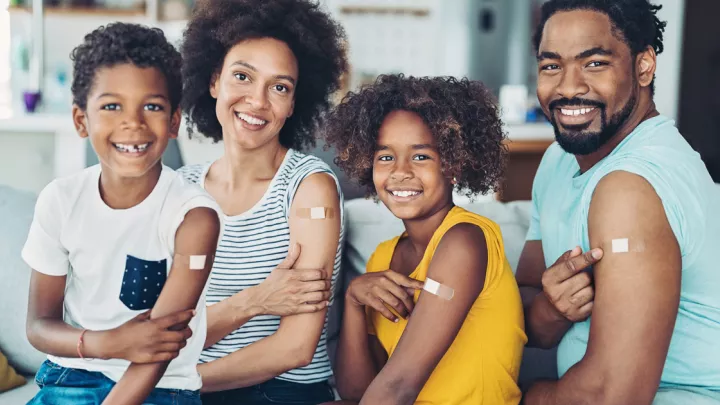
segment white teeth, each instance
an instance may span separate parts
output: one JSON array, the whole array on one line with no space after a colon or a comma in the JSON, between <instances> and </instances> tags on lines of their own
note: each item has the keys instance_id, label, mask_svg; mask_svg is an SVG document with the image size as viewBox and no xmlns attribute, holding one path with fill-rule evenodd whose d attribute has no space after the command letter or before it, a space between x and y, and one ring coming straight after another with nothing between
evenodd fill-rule
<instances>
[{"instance_id":1,"label":"white teeth","mask_svg":"<svg viewBox=\"0 0 720 405\"><path fill-rule=\"evenodd\" d=\"M401 197L407 197L414 196L419 194L419 192L415 191L392 191L392 193L394 196Z\"/></svg>"},{"instance_id":2,"label":"white teeth","mask_svg":"<svg viewBox=\"0 0 720 405\"><path fill-rule=\"evenodd\" d=\"M256 118L251 116L244 113L238 113L240 112L236 113L236 116L246 122L247 122L252 125L263 125L267 123L267 121Z\"/></svg>"},{"instance_id":3,"label":"white teeth","mask_svg":"<svg viewBox=\"0 0 720 405\"><path fill-rule=\"evenodd\" d=\"M562 114L565 115L570 116L574 116L583 115L588 113L594 110L596 108L591 108L570 109L564 109L562 108L560 109Z\"/></svg>"},{"instance_id":4,"label":"white teeth","mask_svg":"<svg viewBox=\"0 0 720 405\"><path fill-rule=\"evenodd\" d=\"M117 143L113 145L121 152L132 153L136 153L145 151L149 145L149 143L135 145L133 144L123 144Z\"/></svg>"}]
</instances>

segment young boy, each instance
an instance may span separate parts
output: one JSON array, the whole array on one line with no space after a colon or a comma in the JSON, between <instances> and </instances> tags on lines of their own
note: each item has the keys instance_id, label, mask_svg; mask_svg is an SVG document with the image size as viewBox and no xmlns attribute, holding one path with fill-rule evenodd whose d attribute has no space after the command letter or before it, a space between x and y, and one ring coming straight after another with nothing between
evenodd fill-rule
<instances>
[{"instance_id":1,"label":"young boy","mask_svg":"<svg viewBox=\"0 0 720 405\"><path fill-rule=\"evenodd\" d=\"M39 195L32 224L22 255L32 269L27 327L28 338L35 347L50 355L35 377L41 390L29 404L200 404L201 379L195 368L206 336L205 289L220 231L219 208L199 187L188 183L160 162L169 139L177 137L181 118L178 106L181 94L180 55L159 30L136 25L118 23L95 29L71 55L74 62L73 95L73 120L80 137L88 137L101 163L74 175L53 181Z\"/></svg>"}]
</instances>

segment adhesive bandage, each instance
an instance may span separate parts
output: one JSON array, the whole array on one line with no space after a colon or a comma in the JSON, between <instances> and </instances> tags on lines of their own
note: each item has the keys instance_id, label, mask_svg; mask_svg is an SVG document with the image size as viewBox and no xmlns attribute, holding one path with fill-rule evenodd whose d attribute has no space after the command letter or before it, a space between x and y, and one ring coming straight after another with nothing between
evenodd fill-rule
<instances>
[{"instance_id":1,"label":"adhesive bandage","mask_svg":"<svg viewBox=\"0 0 720 405\"><path fill-rule=\"evenodd\" d=\"M183 266L187 266L191 270L205 270L209 258L211 266L215 256L209 255L189 255L175 254L173 260L173 266L178 265Z\"/></svg>"},{"instance_id":2,"label":"adhesive bandage","mask_svg":"<svg viewBox=\"0 0 720 405\"><path fill-rule=\"evenodd\" d=\"M333 218L334 213L332 208L324 207L314 207L310 208L300 208L296 210L297 216L304 219L324 219Z\"/></svg>"},{"instance_id":3,"label":"adhesive bandage","mask_svg":"<svg viewBox=\"0 0 720 405\"><path fill-rule=\"evenodd\" d=\"M627 238L621 238L617 239L613 239L611 242L611 251L614 253L642 252L645 250L645 246L643 240L635 240L631 241Z\"/></svg>"},{"instance_id":4,"label":"adhesive bandage","mask_svg":"<svg viewBox=\"0 0 720 405\"><path fill-rule=\"evenodd\" d=\"M426 278L425 284L423 290L440 297L446 300L451 300L454 295L454 289L439 283L436 281L429 278Z\"/></svg>"},{"instance_id":5,"label":"adhesive bandage","mask_svg":"<svg viewBox=\"0 0 720 405\"><path fill-rule=\"evenodd\" d=\"M612 242L612 252L617 253L625 253L629 251L629 242L627 238L623 238L621 239L613 239Z\"/></svg>"},{"instance_id":6,"label":"adhesive bandage","mask_svg":"<svg viewBox=\"0 0 720 405\"><path fill-rule=\"evenodd\" d=\"M192 270L201 270L205 268L206 259L206 255L191 255L189 258L189 269Z\"/></svg>"}]
</instances>

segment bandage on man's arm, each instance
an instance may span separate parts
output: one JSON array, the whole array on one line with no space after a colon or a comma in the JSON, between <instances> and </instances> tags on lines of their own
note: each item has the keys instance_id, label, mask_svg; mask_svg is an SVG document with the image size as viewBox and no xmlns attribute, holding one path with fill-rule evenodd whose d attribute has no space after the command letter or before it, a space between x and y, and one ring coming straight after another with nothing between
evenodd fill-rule
<instances>
[{"instance_id":1,"label":"bandage on man's arm","mask_svg":"<svg viewBox=\"0 0 720 405\"><path fill-rule=\"evenodd\" d=\"M214 210L200 207L190 210L177 230L175 242L175 253L172 267L161 293L151 312L151 319L181 311L195 308L204 289L211 270L220 232L220 222L217 214ZM121 404L140 404L149 394L163 375L169 362L146 364L131 364L121 379L115 386L104 403ZM204 267L200 269L191 269L191 264L195 267L199 267L199 256L204 256Z\"/></svg>"},{"instance_id":2,"label":"bandage on man's arm","mask_svg":"<svg viewBox=\"0 0 720 405\"><path fill-rule=\"evenodd\" d=\"M643 178L632 173L618 171L605 176L596 187L590 207L588 222L590 248L603 247L606 255L593 267L595 295L588 346L585 356L557 382L546 382L535 384L524 397L527 405L591 403L619 403L650 404L657 391L669 345L679 304L681 261L679 245L667 218L663 204L652 186Z\"/></svg>"},{"instance_id":3,"label":"bandage on man's arm","mask_svg":"<svg viewBox=\"0 0 720 405\"><path fill-rule=\"evenodd\" d=\"M427 277L445 287L453 290L453 295L450 300L426 291L422 291L404 332L394 352L380 372L370 385L362 399L361 404L412 404L434 370L456 337L471 307L483 289L488 259L487 245L483 231L478 226L470 224L458 224L449 230L442 238L431 262ZM433 287L432 283L427 288L433 290L445 290Z\"/></svg>"}]
</instances>

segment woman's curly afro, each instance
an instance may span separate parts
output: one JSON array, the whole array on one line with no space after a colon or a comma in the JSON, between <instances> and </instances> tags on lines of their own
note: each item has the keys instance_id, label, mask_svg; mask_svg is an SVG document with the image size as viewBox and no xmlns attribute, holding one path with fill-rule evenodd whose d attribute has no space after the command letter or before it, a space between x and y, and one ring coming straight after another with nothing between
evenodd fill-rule
<instances>
[{"instance_id":1,"label":"woman's curly afro","mask_svg":"<svg viewBox=\"0 0 720 405\"><path fill-rule=\"evenodd\" d=\"M405 110L418 114L428 126L435 137L444 172L447 176L456 178L456 188L469 195L486 193L497 186L503 173L506 148L503 142L505 138L497 107L491 94L481 82L442 77L430 78L405 77L401 75L383 75L378 78L375 83L362 89L357 93L349 93L329 116L324 132L326 143L337 150L336 164L346 172L349 177L357 179L366 189L369 196L376 195L372 176L373 162L379 130L387 114L395 110Z\"/></svg>"},{"instance_id":2,"label":"woman's curly afro","mask_svg":"<svg viewBox=\"0 0 720 405\"><path fill-rule=\"evenodd\" d=\"M213 75L220 71L228 50L243 40L270 37L286 42L298 61L299 78L295 93L295 103L294 112L280 131L279 140L283 146L301 150L315 145L315 131L322 115L329 107L329 96L339 88L340 78L347 66L344 44L345 33L315 2L307 0L212 0L200 2L191 19L185 33L182 47L184 92L182 106L188 117L189 124L202 134L217 141L222 140L222 128L216 116L216 100L210 95L209 88Z\"/></svg>"}]
</instances>

